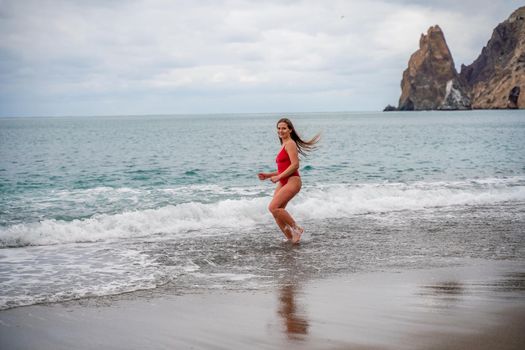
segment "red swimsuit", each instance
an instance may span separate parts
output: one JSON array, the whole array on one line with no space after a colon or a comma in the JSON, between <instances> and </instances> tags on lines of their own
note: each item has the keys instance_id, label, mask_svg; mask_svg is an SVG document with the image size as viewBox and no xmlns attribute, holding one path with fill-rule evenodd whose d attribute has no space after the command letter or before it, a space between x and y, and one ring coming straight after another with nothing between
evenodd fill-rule
<instances>
[{"instance_id":1,"label":"red swimsuit","mask_svg":"<svg viewBox=\"0 0 525 350\"><path fill-rule=\"evenodd\" d=\"M291 161L287 152L286 151L284 145L283 147L277 156L276 160L277 166L278 174L280 174L286 170L291 164ZM282 186L286 185L288 181L288 177L282 178L281 177L280 182ZM293 173L289 177L294 176L300 176L298 171L297 170Z\"/></svg>"}]
</instances>

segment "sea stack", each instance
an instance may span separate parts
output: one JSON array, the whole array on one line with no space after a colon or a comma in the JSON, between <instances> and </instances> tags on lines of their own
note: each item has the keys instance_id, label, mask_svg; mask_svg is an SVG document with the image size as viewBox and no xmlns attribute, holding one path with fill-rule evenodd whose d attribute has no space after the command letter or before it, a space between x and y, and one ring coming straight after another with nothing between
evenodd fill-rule
<instances>
[{"instance_id":1,"label":"sea stack","mask_svg":"<svg viewBox=\"0 0 525 350\"><path fill-rule=\"evenodd\" d=\"M512 13L510 17L495 28L490 39L477 59L471 64L467 66L462 65L460 76L471 86L472 109L481 109L520 108L525 108L525 7L521 7Z\"/></svg>"},{"instance_id":2,"label":"sea stack","mask_svg":"<svg viewBox=\"0 0 525 350\"><path fill-rule=\"evenodd\" d=\"M410 57L408 68L404 71L401 86L402 91L399 103L398 110L429 110L442 109L447 110L470 109L471 104L468 95L468 89L461 80L455 68L453 59L445 40L444 34L439 26L435 25L429 28L426 35L422 33L419 44L419 49Z\"/></svg>"},{"instance_id":3,"label":"sea stack","mask_svg":"<svg viewBox=\"0 0 525 350\"><path fill-rule=\"evenodd\" d=\"M460 75L456 71L453 59L445 40L442 30L437 25L429 28L426 35L421 34L419 49L410 56L408 68L404 71L401 84L402 91L397 108L389 105L383 110L387 111L398 110L451 110L474 109L510 109L525 108L525 6L514 11L508 19L498 25L494 30L492 36L477 59L468 66L462 65Z\"/></svg>"}]
</instances>

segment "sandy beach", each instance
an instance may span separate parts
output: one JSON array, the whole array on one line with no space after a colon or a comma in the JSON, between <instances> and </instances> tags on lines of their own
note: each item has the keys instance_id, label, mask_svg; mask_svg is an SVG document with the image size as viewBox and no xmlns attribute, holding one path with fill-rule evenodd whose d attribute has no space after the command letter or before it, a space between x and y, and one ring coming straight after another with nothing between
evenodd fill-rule
<instances>
[{"instance_id":1,"label":"sandy beach","mask_svg":"<svg viewBox=\"0 0 525 350\"><path fill-rule=\"evenodd\" d=\"M275 288L249 291L207 290L199 292L178 294L167 291L139 292L123 295L9 309L0 312L0 348L5 349L265 349L521 349L525 346L525 267L522 262L474 260L456 266L431 269L373 272L339 275L331 278L303 281L293 278Z\"/></svg>"}]
</instances>

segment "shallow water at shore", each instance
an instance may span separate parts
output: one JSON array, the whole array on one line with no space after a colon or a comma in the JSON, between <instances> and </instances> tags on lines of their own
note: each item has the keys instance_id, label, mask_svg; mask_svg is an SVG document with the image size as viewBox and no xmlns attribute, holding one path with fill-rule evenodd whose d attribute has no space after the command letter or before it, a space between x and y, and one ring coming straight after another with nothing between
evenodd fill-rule
<instances>
[{"instance_id":1,"label":"shallow water at shore","mask_svg":"<svg viewBox=\"0 0 525 350\"><path fill-rule=\"evenodd\" d=\"M76 244L4 249L2 269L3 275L2 308L45 302L122 293L140 289L156 289L185 293L213 289L246 290L261 290L272 288L288 279L312 280L341 273L400 270L460 265L465 258L496 260L525 261L525 204L513 202L495 205L449 207L355 215L349 218L326 219L320 222L304 221L306 233L298 246L282 241L276 227L261 224L243 232L226 232L219 230L203 235L186 236L182 238L174 238L161 235L104 243ZM56 266L62 266L57 276Z\"/></svg>"},{"instance_id":2,"label":"shallow water at shore","mask_svg":"<svg viewBox=\"0 0 525 350\"><path fill-rule=\"evenodd\" d=\"M403 270L398 269L394 272L363 272L339 274L330 278L310 279L293 275L294 266L288 264L286 276L279 284L264 290L211 290L179 295L172 290L130 293L118 296L93 298L56 304L30 306L0 312L0 345L10 349L38 348L43 349L89 349L97 346L105 349L152 348L229 349L234 348L275 349L348 349L521 349L525 343L522 327L525 321L525 267L523 263L477 259L463 259L459 265L438 268Z\"/></svg>"}]
</instances>

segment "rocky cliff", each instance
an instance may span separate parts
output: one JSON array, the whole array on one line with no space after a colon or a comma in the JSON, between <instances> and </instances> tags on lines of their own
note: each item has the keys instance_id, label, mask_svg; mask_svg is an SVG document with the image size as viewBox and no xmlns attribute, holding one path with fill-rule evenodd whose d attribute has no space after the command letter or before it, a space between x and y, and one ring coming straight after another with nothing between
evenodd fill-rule
<instances>
[{"instance_id":1,"label":"rocky cliff","mask_svg":"<svg viewBox=\"0 0 525 350\"><path fill-rule=\"evenodd\" d=\"M494 30L492 36L477 59L469 66L462 66L460 75L469 85L471 89L472 107L476 109L511 108L525 108L525 7L521 7L512 14L508 19L497 26Z\"/></svg>"},{"instance_id":2,"label":"rocky cliff","mask_svg":"<svg viewBox=\"0 0 525 350\"><path fill-rule=\"evenodd\" d=\"M452 56L445 40L442 30L437 25L429 28L426 35L422 34L419 43L419 49L410 58L408 67L404 72L401 84L402 92L399 102L398 110L423 110L446 109L467 109L471 107L466 88L459 79Z\"/></svg>"},{"instance_id":3,"label":"rocky cliff","mask_svg":"<svg viewBox=\"0 0 525 350\"><path fill-rule=\"evenodd\" d=\"M469 66L462 65L461 74L457 73L452 56L445 40L443 32L437 25L429 28L426 34L422 34L420 39L419 48L409 59L408 68L404 71L401 86L402 91L397 108L389 106L384 110L451 110L477 108L481 109L504 108L525 108L525 6L517 10L505 21L497 26L491 38L477 59Z\"/></svg>"}]
</instances>

